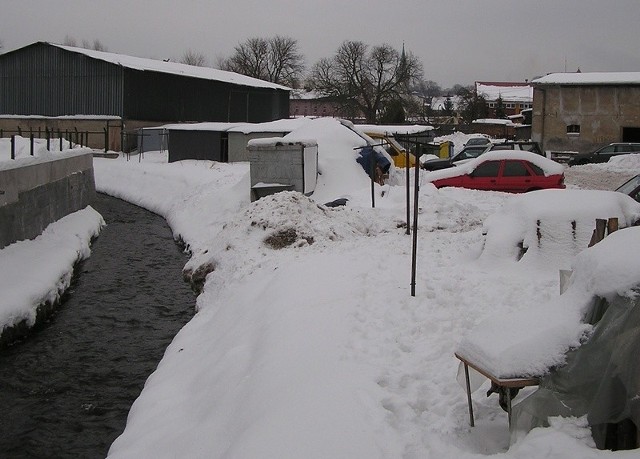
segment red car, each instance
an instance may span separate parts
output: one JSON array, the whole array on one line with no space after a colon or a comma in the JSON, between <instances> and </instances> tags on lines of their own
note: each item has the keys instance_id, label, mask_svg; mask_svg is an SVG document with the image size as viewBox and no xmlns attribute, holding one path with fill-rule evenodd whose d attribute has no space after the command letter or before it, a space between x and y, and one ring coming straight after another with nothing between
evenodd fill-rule
<instances>
[{"instance_id":1,"label":"red car","mask_svg":"<svg viewBox=\"0 0 640 459\"><path fill-rule=\"evenodd\" d=\"M453 186L481 190L488 190L519 193L541 189L556 188L565 188L564 181L564 166L540 155L524 151L501 150L488 152L465 164L453 168L427 173L427 180L434 184L437 188Z\"/></svg>"}]
</instances>

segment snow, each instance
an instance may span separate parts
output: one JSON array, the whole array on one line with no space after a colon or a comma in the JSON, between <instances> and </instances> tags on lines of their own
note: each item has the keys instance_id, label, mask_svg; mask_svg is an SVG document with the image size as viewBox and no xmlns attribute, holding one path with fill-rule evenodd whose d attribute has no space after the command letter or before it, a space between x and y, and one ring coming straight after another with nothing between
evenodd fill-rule
<instances>
[{"instance_id":1,"label":"snow","mask_svg":"<svg viewBox=\"0 0 640 459\"><path fill-rule=\"evenodd\" d=\"M640 84L640 72L585 72L583 73L553 73L533 80L531 84L538 85L585 85L628 84L632 84L636 85Z\"/></svg>"},{"instance_id":2,"label":"snow","mask_svg":"<svg viewBox=\"0 0 640 459\"><path fill-rule=\"evenodd\" d=\"M564 418L543 429L536 429L510 448L507 421L494 396L486 398L481 390L473 394L477 427L469 428L465 391L455 383L458 363L453 354L487 320L521 312L544 332L547 325L570 346L587 330L579 322L578 311L592 292L626 288L639 280L637 261L616 266L607 255L626 260L625 248L638 246L637 231L623 230L576 257L568 252L552 265L489 255L483 248L488 217L515 206L515 195L451 188L439 190L427 183L428 172L420 171L416 296L411 296L411 237L405 234L405 200L404 171L392 169L388 185L375 185L376 207L371 207L371 181L355 160L365 140L333 119L318 118L287 135L287 141L317 140L320 172L316 191L311 198L290 191L249 202L249 164L196 161L166 162L166 155L148 153L140 160L94 158L97 189L149 209L166 218L175 235L187 244L192 254L184 272L208 271L194 318L178 333L129 412L126 429L110 448L109 457L306 458L478 458L486 456L523 459L573 457L637 457L637 452L595 451L583 421ZM613 173L614 163L570 168L595 183L603 172ZM36 241L23 241L14 252L0 251L3 262L29 261L28 247ZM576 269L568 291L559 297L558 268L562 264ZM530 204L530 213L550 211L557 199L543 198ZM321 204L344 196L348 205L329 209ZM492 337L523 339L503 326ZM540 312L559 313L558 331ZM624 266L629 272L613 285L610 281ZM540 358L561 355L556 348ZM552 307L561 300L570 307Z\"/></svg>"},{"instance_id":3,"label":"snow","mask_svg":"<svg viewBox=\"0 0 640 459\"><path fill-rule=\"evenodd\" d=\"M515 101L529 102L533 102L533 86L525 84L515 85L508 85L507 83L500 85L476 82L476 92L485 96L486 99L490 101L494 101L501 97L504 101L517 102Z\"/></svg>"},{"instance_id":4,"label":"snow","mask_svg":"<svg viewBox=\"0 0 640 459\"><path fill-rule=\"evenodd\" d=\"M579 346L590 327L586 325L577 326L595 295L604 297L614 293L623 294L640 281L640 261L627 250L640 243L640 227L634 227L616 232L588 250L583 250L589 243L596 218L618 218L620 227L625 229L640 219L640 204L624 194L611 191L577 190L542 190L513 198L499 211L486 220L484 226L487 235L480 259L492 264L504 258L554 269L570 269L572 259L575 265L569 288L562 296L534 309L516 311L505 315L490 317L473 329L463 340L457 350L457 354L498 377L503 378L544 375L551 367L563 364L565 354L569 349ZM528 250L521 259L517 255L519 242ZM537 231L541 232L541 241L537 240Z\"/></svg>"},{"instance_id":5,"label":"snow","mask_svg":"<svg viewBox=\"0 0 640 459\"><path fill-rule=\"evenodd\" d=\"M60 139L56 138L50 140L50 151L47 150L46 139L34 139L34 156L31 156L31 148L30 139L15 135L15 160L11 160L11 138L0 138L0 170L4 170L22 166L32 163L41 162L44 160L58 158L62 156L72 156L78 154L78 150L69 150L70 145L66 140L62 139L62 143L63 151L60 151ZM86 150L82 150L80 154L86 153Z\"/></svg>"},{"instance_id":6,"label":"snow","mask_svg":"<svg viewBox=\"0 0 640 459\"><path fill-rule=\"evenodd\" d=\"M55 303L69 286L72 277L74 264L90 255L89 245L91 238L97 236L101 227L104 223L102 218L91 206L71 214L49 225L41 235L32 240L19 241L0 250L0 292L0 329L18 324L24 320L29 327L34 325L38 306L45 303Z\"/></svg>"},{"instance_id":7,"label":"snow","mask_svg":"<svg viewBox=\"0 0 640 459\"><path fill-rule=\"evenodd\" d=\"M517 125L514 123L509 119L498 119L494 118L492 119L477 119L472 122L472 124L496 124L508 126L513 126Z\"/></svg>"},{"instance_id":8,"label":"snow","mask_svg":"<svg viewBox=\"0 0 640 459\"><path fill-rule=\"evenodd\" d=\"M247 123L228 129L228 132L240 132L246 134L272 132L290 132L301 127L312 119L308 117L299 117L301 118L286 119L282 119L274 121L261 123Z\"/></svg>"},{"instance_id":9,"label":"snow","mask_svg":"<svg viewBox=\"0 0 640 459\"><path fill-rule=\"evenodd\" d=\"M434 130L434 126L422 125L382 125L360 124L354 126L363 133L375 133L383 135L393 135L397 134L402 135L408 135L422 133Z\"/></svg>"}]
</instances>

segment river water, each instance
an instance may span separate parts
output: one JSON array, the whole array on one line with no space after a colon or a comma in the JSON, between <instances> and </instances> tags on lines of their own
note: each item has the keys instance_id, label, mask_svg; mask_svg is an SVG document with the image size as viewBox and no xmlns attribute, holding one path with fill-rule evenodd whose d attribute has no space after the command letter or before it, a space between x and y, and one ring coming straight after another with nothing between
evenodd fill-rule
<instances>
[{"instance_id":1,"label":"river water","mask_svg":"<svg viewBox=\"0 0 640 459\"><path fill-rule=\"evenodd\" d=\"M99 194L93 206L104 218L107 224L93 244L91 257L81 264L77 276L57 314L23 341L0 351L0 458L104 458L110 445L124 429L129 408L140 392L147 377L153 372L175 334L193 316L196 297L182 280L181 270L188 258L174 242L169 228L161 217L120 200Z\"/></svg>"}]
</instances>

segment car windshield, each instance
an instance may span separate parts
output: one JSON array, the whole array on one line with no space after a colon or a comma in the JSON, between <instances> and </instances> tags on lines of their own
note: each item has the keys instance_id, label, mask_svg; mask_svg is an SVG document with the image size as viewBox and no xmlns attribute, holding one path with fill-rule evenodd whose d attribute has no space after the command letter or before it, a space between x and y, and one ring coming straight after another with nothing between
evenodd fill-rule
<instances>
[{"instance_id":1,"label":"car windshield","mask_svg":"<svg viewBox=\"0 0 640 459\"><path fill-rule=\"evenodd\" d=\"M618 188L615 190L625 194L629 194L639 186L640 186L640 175L637 175L622 185Z\"/></svg>"},{"instance_id":2,"label":"car windshield","mask_svg":"<svg viewBox=\"0 0 640 459\"><path fill-rule=\"evenodd\" d=\"M475 145L485 145L489 143L489 140L483 137L481 138L472 138L467 141L466 145L470 146Z\"/></svg>"},{"instance_id":3,"label":"car windshield","mask_svg":"<svg viewBox=\"0 0 640 459\"><path fill-rule=\"evenodd\" d=\"M461 152L452 159L453 162L457 161L467 159L477 158L480 154L486 150L486 146L476 146L474 147L464 148Z\"/></svg>"}]
</instances>

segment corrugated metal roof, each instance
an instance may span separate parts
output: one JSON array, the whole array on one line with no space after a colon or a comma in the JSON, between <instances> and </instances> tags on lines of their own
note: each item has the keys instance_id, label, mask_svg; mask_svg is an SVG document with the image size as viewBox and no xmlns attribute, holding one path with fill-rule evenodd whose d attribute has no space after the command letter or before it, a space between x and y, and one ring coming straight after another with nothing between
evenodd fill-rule
<instances>
[{"instance_id":1,"label":"corrugated metal roof","mask_svg":"<svg viewBox=\"0 0 640 459\"><path fill-rule=\"evenodd\" d=\"M68 51L85 55L89 57L132 69L144 71L151 71L185 76L195 78L211 80L252 87L267 88L273 89L292 90L288 87L231 72L205 67L201 67L178 63L131 56L107 52L98 51L49 43L44 42L49 45L55 46Z\"/></svg>"}]
</instances>

